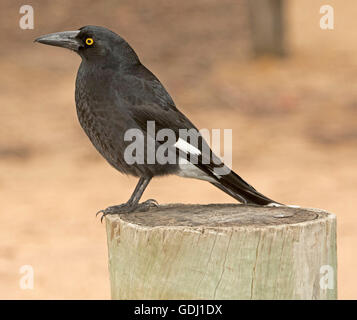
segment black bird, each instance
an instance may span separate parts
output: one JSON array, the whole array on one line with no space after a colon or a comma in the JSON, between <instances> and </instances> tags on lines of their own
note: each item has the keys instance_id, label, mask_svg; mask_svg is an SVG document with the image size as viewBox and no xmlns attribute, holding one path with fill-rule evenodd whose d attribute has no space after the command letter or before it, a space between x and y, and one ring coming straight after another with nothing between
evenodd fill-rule
<instances>
[{"instance_id":1,"label":"black bird","mask_svg":"<svg viewBox=\"0 0 357 320\"><path fill-rule=\"evenodd\" d=\"M122 37L104 27L94 26L85 26L78 30L54 33L39 37L35 41L41 43L70 49L79 54L82 60L77 74L75 96L78 119L83 129L99 153L116 169L123 173L139 177L139 181L130 199L124 204L109 207L100 211L104 215L131 212L135 210L144 211L158 204L153 198L139 204L139 201L145 189L153 177L171 174L208 181L237 200L245 204L266 205L280 205L258 192L216 157L191 121L177 109L173 100L160 82L140 61L136 53ZM132 143L123 137L129 129L137 129L144 133L144 138L141 142L145 148L143 156L145 160L151 147L156 152L165 142L168 147L168 152L174 152L180 161L173 163L151 163L147 161L130 163L125 159L125 150ZM160 129L171 129L175 134L175 141L160 140L155 138ZM188 141L180 137L180 129L189 129L195 133ZM155 129L150 133L148 129L148 121L154 121ZM198 143L191 142L195 137ZM219 168L223 173L216 173ZM188 154L190 159L184 160Z\"/></svg>"}]
</instances>

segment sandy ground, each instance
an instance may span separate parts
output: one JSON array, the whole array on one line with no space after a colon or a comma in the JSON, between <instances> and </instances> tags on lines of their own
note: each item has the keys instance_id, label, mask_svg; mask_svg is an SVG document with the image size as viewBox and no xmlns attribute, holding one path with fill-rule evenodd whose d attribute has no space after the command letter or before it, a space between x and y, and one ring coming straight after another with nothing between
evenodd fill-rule
<instances>
[{"instance_id":1,"label":"sandy ground","mask_svg":"<svg viewBox=\"0 0 357 320\"><path fill-rule=\"evenodd\" d=\"M132 43L142 60L163 82L180 108L201 128L233 128L233 168L260 191L281 202L325 209L337 214L338 224L338 269L339 299L357 299L356 217L355 204L357 185L357 97L355 80L357 76L356 5L352 0L334 4L336 27L334 31L322 31L319 27L319 7L326 1L310 0L288 1L286 21L290 56L281 60L269 58L254 60L249 56L249 34L246 29L244 3L231 0L182 2L171 5L155 0L151 6L143 1L123 1L117 6L113 0L87 6L88 1L79 1L75 6L69 1L34 2L37 24L35 30L23 31L18 28L19 1L3 1L1 24L3 32L7 33L0 51L0 197L2 212L0 218L0 298L39 299L110 299L105 231L94 213L104 207L126 201L134 188L137 179L120 175L96 153L79 126L74 107L74 81L80 58L63 50L32 44L31 40L41 34L74 28L87 24L107 25L123 35ZM177 202L190 203L233 202L230 198L209 184L176 177L167 177L153 180L143 198L155 198L161 203ZM32 264L35 272L35 290L21 290L19 286L19 267Z\"/></svg>"}]
</instances>

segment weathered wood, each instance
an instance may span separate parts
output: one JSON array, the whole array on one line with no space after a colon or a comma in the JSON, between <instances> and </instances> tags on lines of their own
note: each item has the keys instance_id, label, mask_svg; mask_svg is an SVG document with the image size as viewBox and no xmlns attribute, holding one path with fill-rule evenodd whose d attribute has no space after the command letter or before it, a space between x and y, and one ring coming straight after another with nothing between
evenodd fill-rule
<instances>
[{"instance_id":1,"label":"weathered wood","mask_svg":"<svg viewBox=\"0 0 357 320\"><path fill-rule=\"evenodd\" d=\"M109 257L109 265L112 299L336 299L336 220L334 215L321 210L284 207L263 207L232 204L198 205L188 205L177 204L161 206L148 212L126 214L106 217ZM327 270L331 270L329 274L322 274Z\"/></svg>"}]
</instances>

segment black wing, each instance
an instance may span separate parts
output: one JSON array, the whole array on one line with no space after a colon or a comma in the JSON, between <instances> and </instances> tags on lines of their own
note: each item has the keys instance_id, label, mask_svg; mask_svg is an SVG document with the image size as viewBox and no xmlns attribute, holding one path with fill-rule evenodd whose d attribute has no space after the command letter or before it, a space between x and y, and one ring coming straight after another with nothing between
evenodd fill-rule
<instances>
[{"instance_id":1,"label":"black wing","mask_svg":"<svg viewBox=\"0 0 357 320\"><path fill-rule=\"evenodd\" d=\"M193 164L205 173L212 179L211 183L236 199L244 203L251 203L263 205L275 202L257 191L239 176L224 165L222 161L213 153L198 130L188 118L178 110L171 97L157 78L147 69L141 65L136 67L135 71L126 76L126 82L130 87L126 88L125 92L127 92L126 98L130 104L130 108L131 116L142 131L146 134L147 121L155 121L155 134L161 129L169 128L175 132L177 140L179 137L179 129L193 129L197 132L196 140L198 144L193 146L201 151L201 154L194 158ZM215 169L221 168L227 174L217 175Z\"/></svg>"}]
</instances>

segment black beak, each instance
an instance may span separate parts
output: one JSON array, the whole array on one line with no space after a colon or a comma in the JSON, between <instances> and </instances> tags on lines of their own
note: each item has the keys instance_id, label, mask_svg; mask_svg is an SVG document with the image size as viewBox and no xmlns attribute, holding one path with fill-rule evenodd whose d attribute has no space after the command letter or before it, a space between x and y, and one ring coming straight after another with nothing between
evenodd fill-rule
<instances>
[{"instance_id":1,"label":"black beak","mask_svg":"<svg viewBox=\"0 0 357 320\"><path fill-rule=\"evenodd\" d=\"M81 40L76 38L80 31L64 31L66 32L61 32L49 34L40 37L34 40L37 42L44 44L61 47L70 49L76 51L83 45L81 41Z\"/></svg>"}]
</instances>

